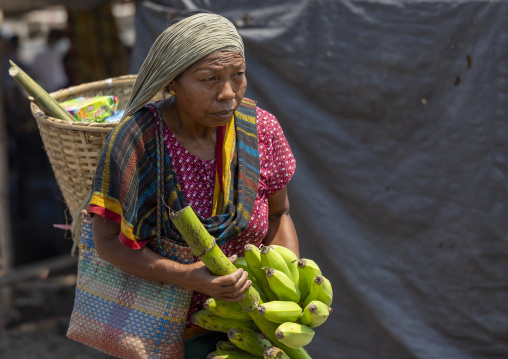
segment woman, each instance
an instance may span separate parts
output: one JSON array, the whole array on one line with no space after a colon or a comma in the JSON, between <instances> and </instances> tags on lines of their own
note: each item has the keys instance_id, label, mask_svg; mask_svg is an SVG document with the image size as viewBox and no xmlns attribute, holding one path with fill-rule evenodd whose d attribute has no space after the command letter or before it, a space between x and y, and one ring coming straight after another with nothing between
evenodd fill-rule
<instances>
[{"instance_id":1,"label":"woman","mask_svg":"<svg viewBox=\"0 0 508 359\"><path fill-rule=\"evenodd\" d=\"M294 159L280 127L272 115L255 106L254 102L244 98L247 82L242 39L229 21L219 15L199 11L174 23L155 41L139 73L123 119L106 141L97 170L89 212L93 215L93 238L97 252L102 258L135 276L156 282L167 283L192 292L187 316L201 309L205 298L213 297L232 302L240 301L251 283L243 269L224 276L215 276L195 257L189 265L175 257L161 255L154 243L157 219L157 191L154 184L157 180L155 139L158 135L163 143L164 172L167 206L175 210L190 205L225 253L233 262L248 242L258 245L278 244L291 248L298 256L298 240L289 212L289 204L286 186L294 172ZM200 358L212 351L218 339L217 333L204 331L188 322L185 329L185 357ZM162 231L168 242L174 244L173 253L185 252L185 243L164 213ZM148 104L151 99L163 89L173 95L162 101Z\"/></svg>"}]
</instances>

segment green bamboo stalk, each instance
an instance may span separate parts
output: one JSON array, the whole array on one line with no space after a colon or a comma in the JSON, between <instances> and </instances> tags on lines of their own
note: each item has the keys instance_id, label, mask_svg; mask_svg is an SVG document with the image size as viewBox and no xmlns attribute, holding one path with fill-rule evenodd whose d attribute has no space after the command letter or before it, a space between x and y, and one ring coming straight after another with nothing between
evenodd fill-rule
<instances>
[{"instance_id":1,"label":"green bamboo stalk","mask_svg":"<svg viewBox=\"0 0 508 359\"><path fill-rule=\"evenodd\" d=\"M54 99L28 75L12 61L10 61L11 67L9 70L9 74L17 83L21 85L28 95L32 97L37 105L49 116L66 121L75 121L75 119Z\"/></svg>"},{"instance_id":2,"label":"green bamboo stalk","mask_svg":"<svg viewBox=\"0 0 508 359\"><path fill-rule=\"evenodd\" d=\"M191 207L188 206L178 212L174 212L170 211L169 215L171 220L175 225L180 233L191 249L194 255L200 258L210 271L216 275L226 275L232 273L237 269L225 255L216 243L214 238L208 233ZM283 350L291 359L312 359L303 347L297 349L288 347L276 339L275 332L279 324L270 322L261 316L257 310L255 310L260 303L259 293L251 286L247 291L245 296L239 303L243 310L249 313L250 316L264 335L269 338L272 343Z\"/></svg>"}]
</instances>

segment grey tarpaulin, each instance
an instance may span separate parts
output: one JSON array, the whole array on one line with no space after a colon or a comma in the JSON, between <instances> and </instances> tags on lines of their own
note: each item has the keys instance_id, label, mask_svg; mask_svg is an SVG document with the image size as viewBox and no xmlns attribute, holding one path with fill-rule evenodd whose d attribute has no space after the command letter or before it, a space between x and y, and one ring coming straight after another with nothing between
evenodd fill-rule
<instances>
[{"instance_id":1,"label":"grey tarpaulin","mask_svg":"<svg viewBox=\"0 0 508 359\"><path fill-rule=\"evenodd\" d=\"M316 337L308 348L314 358L374 359L425 358L441 359L508 358L508 1L404 1L400 0L356 1L348 0L324 1L216 1L181 1L160 2L165 8L206 7L233 20L245 41L249 83L247 96L257 100L259 106L277 115L297 160L297 171L289 186L291 210L300 239L302 256L315 259L334 286L333 315L322 327L316 328ZM166 21L164 12L157 15L141 2L138 24L164 29ZM137 44L150 44L153 40L141 26Z\"/></svg>"}]
</instances>

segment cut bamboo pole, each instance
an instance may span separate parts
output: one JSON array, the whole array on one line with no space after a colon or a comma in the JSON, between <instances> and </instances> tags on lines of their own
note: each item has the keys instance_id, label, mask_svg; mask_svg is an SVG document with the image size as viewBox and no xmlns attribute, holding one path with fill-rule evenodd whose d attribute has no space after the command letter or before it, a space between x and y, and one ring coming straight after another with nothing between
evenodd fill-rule
<instances>
[{"instance_id":1,"label":"cut bamboo pole","mask_svg":"<svg viewBox=\"0 0 508 359\"><path fill-rule=\"evenodd\" d=\"M209 270L216 275L226 275L238 270L229 260L216 243L215 239L208 233L191 207L188 206L178 212L174 212L170 211L169 215L171 220L175 225L182 236L191 249L194 255L200 258ZM278 324L270 322L261 316L257 310L253 310L259 305L260 301L259 293L252 286L247 290L245 297L239 303L243 310L248 312L253 320L266 337L268 337L273 344L280 348L292 359L310 359L310 357L303 347L297 348L291 348L278 341L275 335Z\"/></svg>"},{"instance_id":2,"label":"cut bamboo pole","mask_svg":"<svg viewBox=\"0 0 508 359\"><path fill-rule=\"evenodd\" d=\"M0 254L2 261L2 270L4 274L11 270L13 262L13 249L11 231L11 223L9 207L9 178L8 161L7 130L4 97L3 91L0 87ZM4 328L3 312L5 307L9 312L13 310L14 296L14 288L11 286L5 286L0 292L0 333ZM0 61L2 60L3 51L0 56ZM0 74L0 82L2 82L2 74Z\"/></svg>"},{"instance_id":3,"label":"cut bamboo pole","mask_svg":"<svg viewBox=\"0 0 508 359\"><path fill-rule=\"evenodd\" d=\"M71 122L75 121L75 119L54 99L28 75L12 61L10 61L11 67L9 70L9 74L17 83L21 85L28 95L32 97L35 103L48 115L52 117Z\"/></svg>"}]
</instances>

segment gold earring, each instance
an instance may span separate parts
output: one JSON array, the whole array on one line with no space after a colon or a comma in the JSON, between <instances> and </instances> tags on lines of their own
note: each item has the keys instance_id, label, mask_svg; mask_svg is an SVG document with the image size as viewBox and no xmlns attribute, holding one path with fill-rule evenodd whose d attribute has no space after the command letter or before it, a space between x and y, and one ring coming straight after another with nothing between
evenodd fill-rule
<instances>
[{"instance_id":1,"label":"gold earring","mask_svg":"<svg viewBox=\"0 0 508 359\"><path fill-rule=\"evenodd\" d=\"M171 96L175 96L177 94L172 90L169 91L169 92Z\"/></svg>"}]
</instances>

